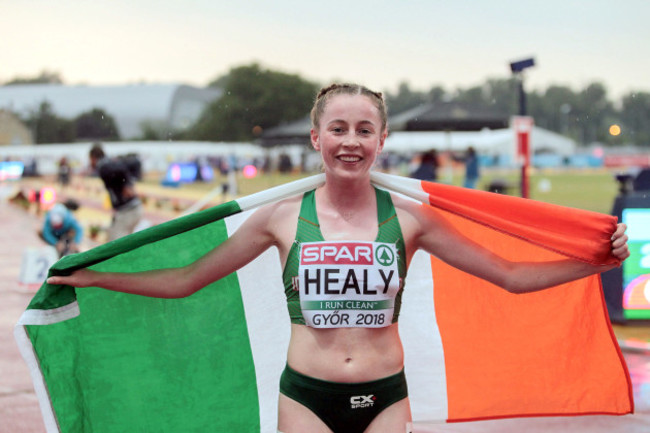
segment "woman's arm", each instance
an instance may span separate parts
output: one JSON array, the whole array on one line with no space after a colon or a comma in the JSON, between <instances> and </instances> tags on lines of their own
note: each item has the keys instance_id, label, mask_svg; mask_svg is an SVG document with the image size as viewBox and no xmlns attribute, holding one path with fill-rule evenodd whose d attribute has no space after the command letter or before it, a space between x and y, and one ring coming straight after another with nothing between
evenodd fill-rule
<instances>
[{"instance_id":1,"label":"woman's arm","mask_svg":"<svg viewBox=\"0 0 650 433\"><path fill-rule=\"evenodd\" d=\"M59 239L55 236L54 236L53 232L49 218L49 215L46 215L45 220L43 224L42 231L41 231L43 239L49 244L55 246L57 243Z\"/></svg>"},{"instance_id":2,"label":"woman's arm","mask_svg":"<svg viewBox=\"0 0 650 433\"><path fill-rule=\"evenodd\" d=\"M414 238L414 247L422 249L438 257L450 265L499 286L512 293L523 293L537 291L591 275L612 269L616 265L594 265L570 259L550 262L510 262L493 253L487 248L478 244L460 233L434 211L419 205L416 217L419 226ZM625 224L619 224L612 238L612 254L622 261L629 256Z\"/></svg>"},{"instance_id":3,"label":"woman's arm","mask_svg":"<svg viewBox=\"0 0 650 433\"><path fill-rule=\"evenodd\" d=\"M191 264L181 267L130 273L99 272L86 269L81 269L68 276L54 276L47 279L48 284L64 284L76 287L101 287L109 290L151 297L168 298L177 298L189 296L207 285L232 273L251 261L271 246L276 244L275 236L268 227L273 218L273 208L267 207L260 209L248 218L236 232L224 242Z\"/></svg>"}]
</instances>

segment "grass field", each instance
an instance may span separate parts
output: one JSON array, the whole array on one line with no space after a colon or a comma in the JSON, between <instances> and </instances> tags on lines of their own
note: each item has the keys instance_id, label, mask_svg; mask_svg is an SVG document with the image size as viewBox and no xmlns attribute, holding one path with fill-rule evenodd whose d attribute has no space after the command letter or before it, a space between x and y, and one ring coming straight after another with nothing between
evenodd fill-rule
<instances>
[{"instance_id":1,"label":"grass field","mask_svg":"<svg viewBox=\"0 0 650 433\"><path fill-rule=\"evenodd\" d=\"M618 192L619 186L615 179L615 172L603 169L596 170L590 169L576 169L571 171L563 170L544 171L538 170L533 172L530 177L530 198L560 205L574 207L608 214L611 212L614 199ZM508 173L506 178L518 186L521 182L519 173ZM490 179L498 178L500 174L492 173L485 173L481 183L486 186ZM520 195L519 189L510 193L514 195Z\"/></svg>"},{"instance_id":2,"label":"grass field","mask_svg":"<svg viewBox=\"0 0 650 433\"><path fill-rule=\"evenodd\" d=\"M618 192L618 185L614 178L615 172L604 169L575 169L573 170L533 170L530 177L530 198L546 202L609 214L612 208L613 201ZM284 175L276 173L259 175L252 179L247 179L240 177L238 181L239 195L246 195L309 175L310 174L298 174ZM484 170L478 187L485 190L489 183L495 180L504 180L514 188L509 189L508 194L520 196L520 173L516 170ZM184 185L180 188L204 190L206 194L213 189L218 187L225 179L217 177L213 182ZM453 173L451 184L462 185L462 170L457 170ZM149 182L159 182L152 178Z\"/></svg>"}]
</instances>

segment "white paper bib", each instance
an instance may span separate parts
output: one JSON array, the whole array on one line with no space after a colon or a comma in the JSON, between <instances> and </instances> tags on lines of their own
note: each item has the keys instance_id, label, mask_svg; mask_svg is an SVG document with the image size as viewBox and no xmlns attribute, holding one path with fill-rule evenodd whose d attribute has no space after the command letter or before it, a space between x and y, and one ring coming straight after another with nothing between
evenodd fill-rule
<instances>
[{"instance_id":1,"label":"white paper bib","mask_svg":"<svg viewBox=\"0 0 650 433\"><path fill-rule=\"evenodd\" d=\"M298 289L300 293L300 303L303 316L308 326L319 328L363 327L376 328L389 326L392 322L396 294L400 287L397 250L395 245L381 242L349 241L330 242L332 241L302 243L298 273Z\"/></svg>"}]
</instances>

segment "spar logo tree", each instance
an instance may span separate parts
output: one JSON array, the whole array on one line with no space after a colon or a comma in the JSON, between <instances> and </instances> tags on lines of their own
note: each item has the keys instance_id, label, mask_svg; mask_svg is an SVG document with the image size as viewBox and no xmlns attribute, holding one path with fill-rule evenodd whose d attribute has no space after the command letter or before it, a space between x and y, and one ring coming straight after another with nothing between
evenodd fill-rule
<instances>
[{"instance_id":1,"label":"spar logo tree","mask_svg":"<svg viewBox=\"0 0 650 433\"><path fill-rule=\"evenodd\" d=\"M393 251L389 247L384 245L380 245L375 252L375 257L378 262L383 266L391 266L395 260L395 256Z\"/></svg>"}]
</instances>

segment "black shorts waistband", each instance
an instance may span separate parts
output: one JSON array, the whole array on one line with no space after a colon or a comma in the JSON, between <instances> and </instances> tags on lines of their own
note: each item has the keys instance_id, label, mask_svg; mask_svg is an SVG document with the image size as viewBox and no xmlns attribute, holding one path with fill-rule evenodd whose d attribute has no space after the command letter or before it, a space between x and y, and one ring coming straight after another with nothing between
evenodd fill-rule
<instances>
[{"instance_id":1,"label":"black shorts waistband","mask_svg":"<svg viewBox=\"0 0 650 433\"><path fill-rule=\"evenodd\" d=\"M366 389L369 387L379 390L387 388L406 387L406 382L404 369L393 375L371 381L346 383L348 382L336 382L324 380L305 375L293 369L287 364L282 375L283 379L292 384L315 390L322 390L337 393L348 393Z\"/></svg>"}]
</instances>

